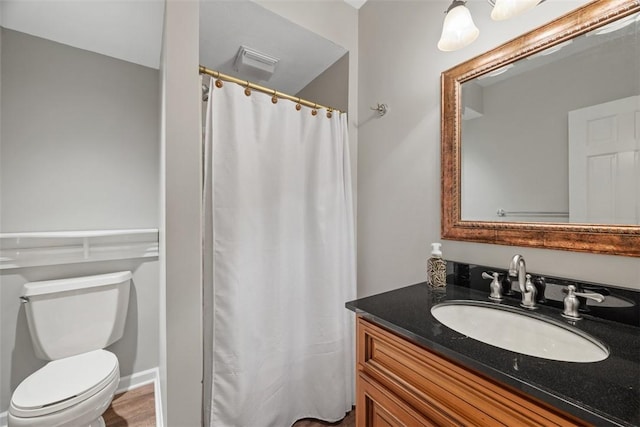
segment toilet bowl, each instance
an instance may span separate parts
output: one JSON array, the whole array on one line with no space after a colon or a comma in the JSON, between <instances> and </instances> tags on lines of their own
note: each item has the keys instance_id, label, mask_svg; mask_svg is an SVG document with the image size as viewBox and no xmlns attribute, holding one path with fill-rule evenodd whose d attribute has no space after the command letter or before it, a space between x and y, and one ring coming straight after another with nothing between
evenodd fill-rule
<instances>
[{"instance_id":1,"label":"toilet bowl","mask_svg":"<svg viewBox=\"0 0 640 427\"><path fill-rule=\"evenodd\" d=\"M104 426L101 416L110 404L120 379L118 362L115 355L105 350L98 350L50 362L24 380L15 391L11 400L8 417L9 427L72 427L88 426L93 427Z\"/></svg>"},{"instance_id":2,"label":"toilet bowl","mask_svg":"<svg viewBox=\"0 0 640 427\"><path fill-rule=\"evenodd\" d=\"M104 427L102 416L110 404L120 379L119 364L116 355L104 349L122 337L129 299L131 272L126 271L95 276L27 283L24 287L21 299L24 304L31 338L36 356L50 362L23 380L13 392L8 413L8 427Z\"/></svg>"}]
</instances>

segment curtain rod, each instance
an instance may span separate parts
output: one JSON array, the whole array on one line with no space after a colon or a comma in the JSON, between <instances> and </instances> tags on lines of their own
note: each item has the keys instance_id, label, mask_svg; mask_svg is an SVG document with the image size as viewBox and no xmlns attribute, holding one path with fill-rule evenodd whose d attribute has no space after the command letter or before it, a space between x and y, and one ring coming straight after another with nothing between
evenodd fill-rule
<instances>
[{"instance_id":1,"label":"curtain rod","mask_svg":"<svg viewBox=\"0 0 640 427\"><path fill-rule=\"evenodd\" d=\"M199 68L199 73L209 75L217 79L230 82L274 96L280 99L285 99L316 109L324 109L330 112L344 113L341 110L325 106L303 99L280 92L248 81L239 79L232 76L221 73L218 71L212 70L200 65Z\"/></svg>"}]
</instances>

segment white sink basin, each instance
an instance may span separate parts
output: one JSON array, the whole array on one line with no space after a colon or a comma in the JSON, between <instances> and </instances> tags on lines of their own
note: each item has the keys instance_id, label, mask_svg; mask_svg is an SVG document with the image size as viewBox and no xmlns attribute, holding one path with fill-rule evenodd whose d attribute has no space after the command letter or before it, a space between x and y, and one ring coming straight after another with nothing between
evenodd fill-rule
<instances>
[{"instance_id":1,"label":"white sink basin","mask_svg":"<svg viewBox=\"0 0 640 427\"><path fill-rule=\"evenodd\" d=\"M519 353L551 360L586 363L604 360L609 356L609 351L603 343L583 332L564 323L535 317L518 309L489 302L457 300L442 303L432 307L431 313L442 324L466 336L493 346Z\"/></svg>"}]
</instances>

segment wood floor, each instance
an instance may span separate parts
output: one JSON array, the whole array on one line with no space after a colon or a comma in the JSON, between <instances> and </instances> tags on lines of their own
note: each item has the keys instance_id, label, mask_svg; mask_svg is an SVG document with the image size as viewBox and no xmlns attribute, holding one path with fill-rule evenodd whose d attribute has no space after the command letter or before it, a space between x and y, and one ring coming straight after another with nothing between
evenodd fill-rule
<instances>
[{"instance_id":1,"label":"wood floor","mask_svg":"<svg viewBox=\"0 0 640 427\"><path fill-rule=\"evenodd\" d=\"M149 384L115 396L110 406L103 416L105 421L106 427L155 427L156 423L155 412L155 401L153 384ZM355 411L351 411L341 422L335 423L328 423L316 420L308 419L298 421L291 427L355 427Z\"/></svg>"},{"instance_id":2,"label":"wood floor","mask_svg":"<svg viewBox=\"0 0 640 427\"><path fill-rule=\"evenodd\" d=\"M116 395L112 401L111 405L103 415L106 427L156 427L154 388L153 384L149 384L144 386Z\"/></svg>"},{"instance_id":3,"label":"wood floor","mask_svg":"<svg viewBox=\"0 0 640 427\"><path fill-rule=\"evenodd\" d=\"M335 423L329 423L321 421L310 419L306 419L297 421L292 427L324 427L328 426L335 427L355 427L355 410L352 410L344 419L339 422Z\"/></svg>"}]
</instances>

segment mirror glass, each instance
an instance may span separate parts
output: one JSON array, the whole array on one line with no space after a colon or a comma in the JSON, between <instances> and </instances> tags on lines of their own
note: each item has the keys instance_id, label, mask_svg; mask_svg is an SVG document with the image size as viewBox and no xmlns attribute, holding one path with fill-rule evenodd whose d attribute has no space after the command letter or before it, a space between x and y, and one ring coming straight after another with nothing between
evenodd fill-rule
<instances>
[{"instance_id":1,"label":"mirror glass","mask_svg":"<svg viewBox=\"0 0 640 427\"><path fill-rule=\"evenodd\" d=\"M461 104L460 205L462 221L584 223L627 225L640 223L640 13L636 13L463 82L461 86Z\"/></svg>"}]
</instances>

